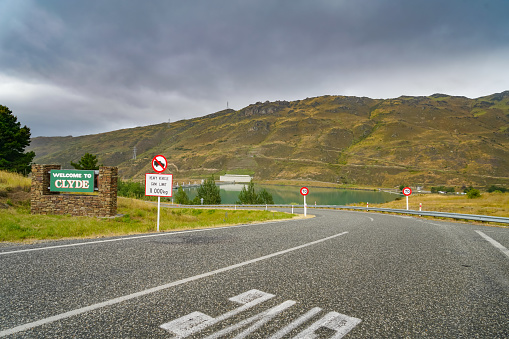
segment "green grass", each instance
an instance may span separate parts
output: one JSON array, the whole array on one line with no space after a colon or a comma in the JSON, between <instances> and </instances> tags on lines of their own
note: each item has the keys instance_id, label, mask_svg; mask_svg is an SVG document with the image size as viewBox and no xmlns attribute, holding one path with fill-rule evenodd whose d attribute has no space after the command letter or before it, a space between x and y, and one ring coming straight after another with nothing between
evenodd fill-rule
<instances>
[{"instance_id":1,"label":"green grass","mask_svg":"<svg viewBox=\"0 0 509 339\"><path fill-rule=\"evenodd\" d=\"M22 206L0 210L0 241L15 242L31 242L41 240L72 238L91 238L155 232L156 230L157 206L143 201L119 197L118 212L124 216L111 219L103 219L91 217L75 217L64 215L31 215L28 206ZM168 208L161 207L160 231L169 231L212 227L259 222L278 219L286 219L294 217L287 213L265 211L243 210L232 210L212 209L208 210L196 209Z\"/></svg>"}]
</instances>

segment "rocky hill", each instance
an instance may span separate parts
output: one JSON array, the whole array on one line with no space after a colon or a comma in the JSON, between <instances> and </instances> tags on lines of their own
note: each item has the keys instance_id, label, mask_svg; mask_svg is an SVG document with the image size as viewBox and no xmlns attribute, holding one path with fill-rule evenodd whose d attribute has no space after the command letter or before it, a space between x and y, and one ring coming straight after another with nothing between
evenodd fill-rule
<instances>
[{"instance_id":1,"label":"rocky hill","mask_svg":"<svg viewBox=\"0 0 509 339\"><path fill-rule=\"evenodd\" d=\"M438 94L425 97L404 96L393 99L372 99L364 97L324 96L295 101L258 102L240 110L226 110L198 118L78 137L35 137L28 149L36 152L35 163L61 164L66 168L70 168L70 161L77 161L86 152L97 155L101 164L119 166L120 176L124 178L142 178L144 173L152 171L150 161L154 155L164 154L169 162L169 170L178 179L196 179L223 173L253 174L257 180L310 180L349 184L377 186L412 185L463 185L484 186L490 184L509 185L509 90L501 93L475 99ZM133 159L133 147L137 148L137 159Z\"/></svg>"}]
</instances>

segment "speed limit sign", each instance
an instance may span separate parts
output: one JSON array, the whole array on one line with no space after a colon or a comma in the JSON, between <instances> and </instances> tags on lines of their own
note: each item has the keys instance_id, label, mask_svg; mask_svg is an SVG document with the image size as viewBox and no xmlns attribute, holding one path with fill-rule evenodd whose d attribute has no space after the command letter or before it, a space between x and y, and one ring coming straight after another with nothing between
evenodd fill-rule
<instances>
[{"instance_id":1,"label":"speed limit sign","mask_svg":"<svg viewBox=\"0 0 509 339\"><path fill-rule=\"evenodd\" d=\"M403 195L408 196L409 196L413 193L412 192L411 188L407 187L405 187L402 191Z\"/></svg>"},{"instance_id":2,"label":"speed limit sign","mask_svg":"<svg viewBox=\"0 0 509 339\"><path fill-rule=\"evenodd\" d=\"M300 190L301 195L303 196L304 202L304 216L307 216L307 211L306 196L308 195L309 191L310 190L306 187L302 187Z\"/></svg>"}]
</instances>

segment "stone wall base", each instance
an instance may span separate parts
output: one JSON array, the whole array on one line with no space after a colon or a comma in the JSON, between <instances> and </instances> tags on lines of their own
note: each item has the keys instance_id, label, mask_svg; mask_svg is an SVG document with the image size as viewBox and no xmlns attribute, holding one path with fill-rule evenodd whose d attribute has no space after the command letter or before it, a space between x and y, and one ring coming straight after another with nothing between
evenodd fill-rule
<instances>
[{"instance_id":1,"label":"stone wall base","mask_svg":"<svg viewBox=\"0 0 509 339\"><path fill-rule=\"evenodd\" d=\"M117 167L108 167L104 166L99 168L98 185L99 190L97 194L84 195L82 194L64 194L49 191L50 181L49 171L55 169L61 169L60 165L34 165L32 167L31 208L31 214L54 214L80 216L111 217L117 215L117 187L118 171Z\"/></svg>"}]
</instances>

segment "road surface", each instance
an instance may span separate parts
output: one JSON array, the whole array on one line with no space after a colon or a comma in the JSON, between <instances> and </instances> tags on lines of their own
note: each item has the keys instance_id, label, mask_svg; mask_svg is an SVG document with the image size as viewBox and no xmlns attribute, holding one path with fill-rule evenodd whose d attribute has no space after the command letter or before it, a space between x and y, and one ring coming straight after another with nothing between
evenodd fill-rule
<instances>
[{"instance_id":1,"label":"road surface","mask_svg":"<svg viewBox=\"0 0 509 339\"><path fill-rule=\"evenodd\" d=\"M54 242L35 245L0 247L0 337L17 338L51 337L112 338L392 338L400 337L509 338L509 229L421 219L411 217L349 211L309 210L316 218L212 229L113 238Z\"/></svg>"}]
</instances>

